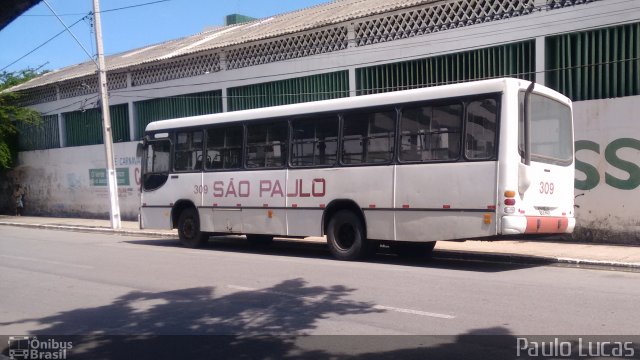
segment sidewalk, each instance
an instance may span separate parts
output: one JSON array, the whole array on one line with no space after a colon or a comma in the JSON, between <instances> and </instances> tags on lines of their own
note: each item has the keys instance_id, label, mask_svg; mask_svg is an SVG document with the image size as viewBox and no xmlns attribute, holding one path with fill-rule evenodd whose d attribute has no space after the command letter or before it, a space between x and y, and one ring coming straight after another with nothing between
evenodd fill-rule
<instances>
[{"instance_id":1,"label":"sidewalk","mask_svg":"<svg viewBox=\"0 0 640 360\"><path fill-rule=\"evenodd\" d=\"M557 241L502 240L494 241L438 242L434 254L436 258L516 263L533 264L563 264L582 267L613 268L640 271L640 247L613 245L568 243ZM123 221L121 229L115 230L111 229L110 221L106 220L67 218L25 217L19 217L0 215L0 226L18 226L34 228L110 233L166 237L177 238L177 230L140 230L137 222Z\"/></svg>"}]
</instances>

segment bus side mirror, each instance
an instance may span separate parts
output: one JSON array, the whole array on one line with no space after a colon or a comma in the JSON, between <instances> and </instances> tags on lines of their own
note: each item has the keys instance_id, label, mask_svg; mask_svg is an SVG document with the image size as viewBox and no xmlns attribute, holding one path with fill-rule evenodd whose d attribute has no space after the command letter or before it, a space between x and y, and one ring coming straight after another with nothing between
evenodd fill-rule
<instances>
[{"instance_id":1,"label":"bus side mirror","mask_svg":"<svg viewBox=\"0 0 640 360\"><path fill-rule=\"evenodd\" d=\"M144 150L144 145L143 143L139 143L137 144L136 153L136 157L141 158L143 156Z\"/></svg>"}]
</instances>

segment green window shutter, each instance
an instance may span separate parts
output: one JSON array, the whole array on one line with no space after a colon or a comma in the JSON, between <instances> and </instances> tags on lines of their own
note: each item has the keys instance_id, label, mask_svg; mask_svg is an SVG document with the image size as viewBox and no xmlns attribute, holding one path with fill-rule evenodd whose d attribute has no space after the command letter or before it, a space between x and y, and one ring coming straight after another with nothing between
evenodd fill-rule
<instances>
[{"instance_id":1,"label":"green window shutter","mask_svg":"<svg viewBox=\"0 0 640 360\"><path fill-rule=\"evenodd\" d=\"M19 148L22 151L37 150L56 148L60 147L58 115L49 115L45 116L42 116L40 124L27 125L22 123L18 123L19 137L18 136Z\"/></svg>"},{"instance_id":2,"label":"green window shutter","mask_svg":"<svg viewBox=\"0 0 640 360\"><path fill-rule=\"evenodd\" d=\"M136 102L134 104L136 120L136 139L141 139L147 125L151 122L161 120L184 117L218 113L222 112L222 92L220 90L206 92L189 94L177 96L153 99Z\"/></svg>"},{"instance_id":3,"label":"green window shutter","mask_svg":"<svg viewBox=\"0 0 640 360\"><path fill-rule=\"evenodd\" d=\"M64 113L66 145L70 147L77 146L103 144L102 114L100 109L90 109L85 111L79 111ZM123 142L130 141L128 106L127 104L110 106L110 115L112 127L112 138L113 142Z\"/></svg>"},{"instance_id":4,"label":"green window shutter","mask_svg":"<svg viewBox=\"0 0 640 360\"><path fill-rule=\"evenodd\" d=\"M128 105L123 103L122 105L110 106L110 114L112 129L112 137L114 143L131 141L130 132L129 122Z\"/></svg>"},{"instance_id":5,"label":"green window shutter","mask_svg":"<svg viewBox=\"0 0 640 360\"><path fill-rule=\"evenodd\" d=\"M640 95L640 23L631 24L582 32L564 34L546 38L547 85L576 101Z\"/></svg>"},{"instance_id":6,"label":"green window shutter","mask_svg":"<svg viewBox=\"0 0 640 360\"><path fill-rule=\"evenodd\" d=\"M77 146L99 144L102 142L102 136L100 132L101 128L100 119L100 110L96 109L92 109L84 111L78 111L66 113L63 114L65 125L66 145L70 147Z\"/></svg>"},{"instance_id":7,"label":"green window shutter","mask_svg":"<svg viewBox=\"0 0 640 360\"><path fill-rule=\"evenodd\" d=\"M362 95L410 89L500 77L515 77L532 81L535 77L535 44L532 40L523 42L450 54L403 62L393 63L361 68L356 69L356 75L357 95Z\"/></svg>"},{"instance_id":8,"label":"green window shutter","mask_svg":"<svg viewBox=\"0 0 640 360\"><path fill-rule=\"evenodd\" d=\"M227 89L227 102L229 111L234 111L313 101L325 100L349 96L348 71L340 71L329 73L288 79L284 80L230 88Z\"/></svg>"}]
</instances>

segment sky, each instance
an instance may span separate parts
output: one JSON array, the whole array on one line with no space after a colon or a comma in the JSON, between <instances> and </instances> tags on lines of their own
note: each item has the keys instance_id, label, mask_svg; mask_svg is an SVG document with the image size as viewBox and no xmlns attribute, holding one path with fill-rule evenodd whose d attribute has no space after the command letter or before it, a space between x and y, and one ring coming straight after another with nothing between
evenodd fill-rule
<instances>
[{"instance_id":1,"label":"sky","mask_svg":"<svg viewBox=\"0 0 640 360\"><path fill-rule=\"evenodd\" d=\"M331 0L100 0L104 51L106 55L114 54L198 33L209 27L224 25L224 19L226 15L237 13L257 18L263 18L316 5ZM46 42L60 32L64 31L64 27L48 8L45 3L41 2L19 17L0 31L0 71L12 72L27 69L53 70L88 61L89 57L68 32L64 32L51 41ZM90 21L81 19L92 10L93 0L46 0L67 26L80 21L70 29L91 55L96 53L95 38ZM46 44L13 65L9 65L44 43ZM147 5L112 11L107 10L133 6L141 4Z\"/></svg>"}]
</instances>

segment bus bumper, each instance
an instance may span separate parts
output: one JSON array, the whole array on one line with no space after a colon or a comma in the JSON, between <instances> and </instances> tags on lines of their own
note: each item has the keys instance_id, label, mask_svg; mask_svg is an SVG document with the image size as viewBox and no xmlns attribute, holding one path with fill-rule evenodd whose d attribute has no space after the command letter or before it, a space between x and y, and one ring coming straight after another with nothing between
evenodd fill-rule
<instances>
[{"instance_id":1,"label":"bus bumper","mask_svg":"<svg viewBox=\"0 0 640 360\"><path fill-rule=\"evenodd\" d=\"M504 235L531 234L549 234L572 233L575 227L575 218L571 217L534 216L503 216L501 224L501 234Z\"/></svg>"}]
</instances>

